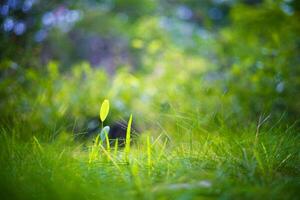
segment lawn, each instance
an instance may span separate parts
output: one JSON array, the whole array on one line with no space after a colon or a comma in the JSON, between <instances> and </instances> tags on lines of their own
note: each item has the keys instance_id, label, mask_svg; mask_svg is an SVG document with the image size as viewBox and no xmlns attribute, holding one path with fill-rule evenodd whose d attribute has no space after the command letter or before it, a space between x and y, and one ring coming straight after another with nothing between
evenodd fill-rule
<instances>
[{"instance_id":1,"label":"lawn","mask_svg":"<svg viewBox=\"0 0 300 200\"><path fill-rule=\"evenodd\" d=\"M21 142L20 135L26 130L26 126L1 128L1 153L0 157L1 167L0 173L1 183L1 199L120 199L124 198L133 199L299 199L299 146L300 138L292 126L284 128L276 126L264 128L262 123L258 128L254 123L252 127L243 127L236 131L220 128L213 132L208 132L199 127L186 127L186 132L181 132L171 136L166 132L153 135L149 129L147 133L143 133L137 138L129 138L131 134L127 134L125 147L118 147L117 142L113 145L107 144L108 135L102 140L100 134L92 140L85 142L74 141L74 137L67 133L61 133L55 140L46 142L34 136L28 142ZM130 132L130 123L126 133Z\"/></svg>"}]
</instances>

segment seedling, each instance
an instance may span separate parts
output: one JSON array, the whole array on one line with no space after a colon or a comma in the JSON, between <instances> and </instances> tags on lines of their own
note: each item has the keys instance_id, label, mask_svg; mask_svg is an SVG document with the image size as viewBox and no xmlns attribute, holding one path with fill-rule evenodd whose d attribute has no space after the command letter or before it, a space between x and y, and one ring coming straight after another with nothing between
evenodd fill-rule
<instances>
[{"instance_id":1,"label":"seedling","mask_svg":"<svg viewBox=\"0 0 300 200\"><path fill-rule=\"evenodd\" d=\"M109 146L108 133L109 135L110 128L109 126L105 126L103 129L103 124L105 120L106 119L109 112L109 100L105 99L102 104L100 108L99 114L101 122L101 129L102 129L100 133L101 142L103 143L105 139L106 141L107 139L107 146Z\"/></svg>"},{"instance_id":2,"label":"seedling","mask_svg":"<svg viewBox=\"0 0 300 200\"><path fill-rule=\"evenodd\" d=\"M109 112L109 101L106 99L105 99L102 104L99 112L99 116L101 121L101 132L97 136L95 140L93 147L92 145L91 147L89 155L89 163L90 163L98 157L100 149L104 147L102 145L105 140L106 140L106 145L109 153L110 149L110 147L108 133L109 135L110 128L109 126L105 126L103 129L103 123L105 120Z\"/></svg>"}]
</instances>

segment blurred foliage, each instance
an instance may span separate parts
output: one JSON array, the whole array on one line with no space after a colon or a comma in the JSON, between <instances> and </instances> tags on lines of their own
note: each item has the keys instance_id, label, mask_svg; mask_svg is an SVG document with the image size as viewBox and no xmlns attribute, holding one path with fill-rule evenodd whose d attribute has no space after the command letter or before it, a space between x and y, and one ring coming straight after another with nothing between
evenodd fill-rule
<instances>
[{"instance_id":1,"label":"blurred foliage","mask_svg":"<svg viewBox=\"0 0 300 200\"><path fill-rule=\"evenodd\" d=\"M219 66L221 71L224 72L224 79L226 90L235 95L241 110L246 110L246 113L272 112L279 115L285 112L295 119L299 118L300 103L294 100L299 99L300 79L299 57L300 53L300 35L299 12L293 15L284 13L278 5L278 4L267 2L260 7L249 7L242 5L236 6L231 13L231 26L222 29L218 40L220 43L218 54L220 61Z\"/></svg>"},{"instance_id":2,"label":"blurred foliage","mask_svg":"<svg viewBox=\"0 0 300 200\"><path fill-rule=\"evenodd\" d=\"M181 0L167 1L135 0L72 1L9 1L1 2L0 61L0 105L2 122L8 125L13 124L16 119L26 124L28 133L51 127L55 129L50 131L53 137L57 129L75 129L79 133L86 125L87 121L97 115L101 101L107 97L112 104L109 122L129 117L129 110L133 111L140 126L144 128L157 121L166 129L174 130L174 125L179 121L187 126L211 127L232 126L239 124L246 124L264 114L272 114L274 122L283 116L292 123L299 119L300 63L300 40L299 7L296 1L263 1L253 0L241 1L227 0L203 1ZM25 3L32 2L31 8L24 9ZM173 121L167 116L174 116L178 121Z\"/></svg>"}]
</instances>

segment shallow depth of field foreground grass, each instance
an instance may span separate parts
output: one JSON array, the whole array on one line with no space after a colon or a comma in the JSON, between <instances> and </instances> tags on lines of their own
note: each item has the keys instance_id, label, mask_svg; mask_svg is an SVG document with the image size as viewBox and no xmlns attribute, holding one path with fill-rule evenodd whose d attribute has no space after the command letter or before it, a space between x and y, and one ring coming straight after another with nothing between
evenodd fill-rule
<instances>
[{"instance_id":1,"label":"shallow depth of field foreground grass","mask_svg":"<svg viewBox=\"0 0 300 200\"><path fill-rule=\"evenodd\" d=\"M193 134L196 130L190 130L190 135L182 135L177 138L169 138L164 135L156 137L144 134L132 145L128 154L122 149L109 148L102 146L95 147L95 143L83 144L74 142L72 137L62 133L56 141L44 143L34 136L30 142L24 143L19 140L20 133L27 130L25 126L16 128L2 128L0 136L1 145L0 194L2 199L140 199L258 199L297 199L299 195L299 136L290 128L282 129L276 128L258 130L241 128L241 132L233 132L223 129L211 133L203 132L197 135ZM91 161L91 148L97 148L97 154Z\"/></svg>"}]
</instances>

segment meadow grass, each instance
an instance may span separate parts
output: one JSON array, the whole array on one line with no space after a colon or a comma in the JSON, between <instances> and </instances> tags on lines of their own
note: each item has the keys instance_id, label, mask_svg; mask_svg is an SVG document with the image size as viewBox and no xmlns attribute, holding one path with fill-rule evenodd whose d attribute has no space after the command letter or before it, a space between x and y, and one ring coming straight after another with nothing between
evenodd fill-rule
<instances>
[{"instance_id":1,"label":"meadow grass","mask_svg":"<svg viewBox=\"0 0 300 200\"><path fill-rule=\"evenodd\" d=\"M124 149L113 146L108 147L98 142L84 143L74 141L72 134L62 133L54 140L49 141L35 136L25 142L21 137L21 130L26 131L25 127L16 127L12 128L2 128L0 136L0 161L1 165L0 174L0 193L1 199L136 199L299 199L299 172L299 140L299 135L293 128L283 129L279 128L261 129L257 135L255 128L244 129L239 132L224 128L210 132L204 132L198 129L192 129L189 135L183 133L179 136L154 135L146 133L142 134L131 146Z\"/></svg>"}]
</instances>

